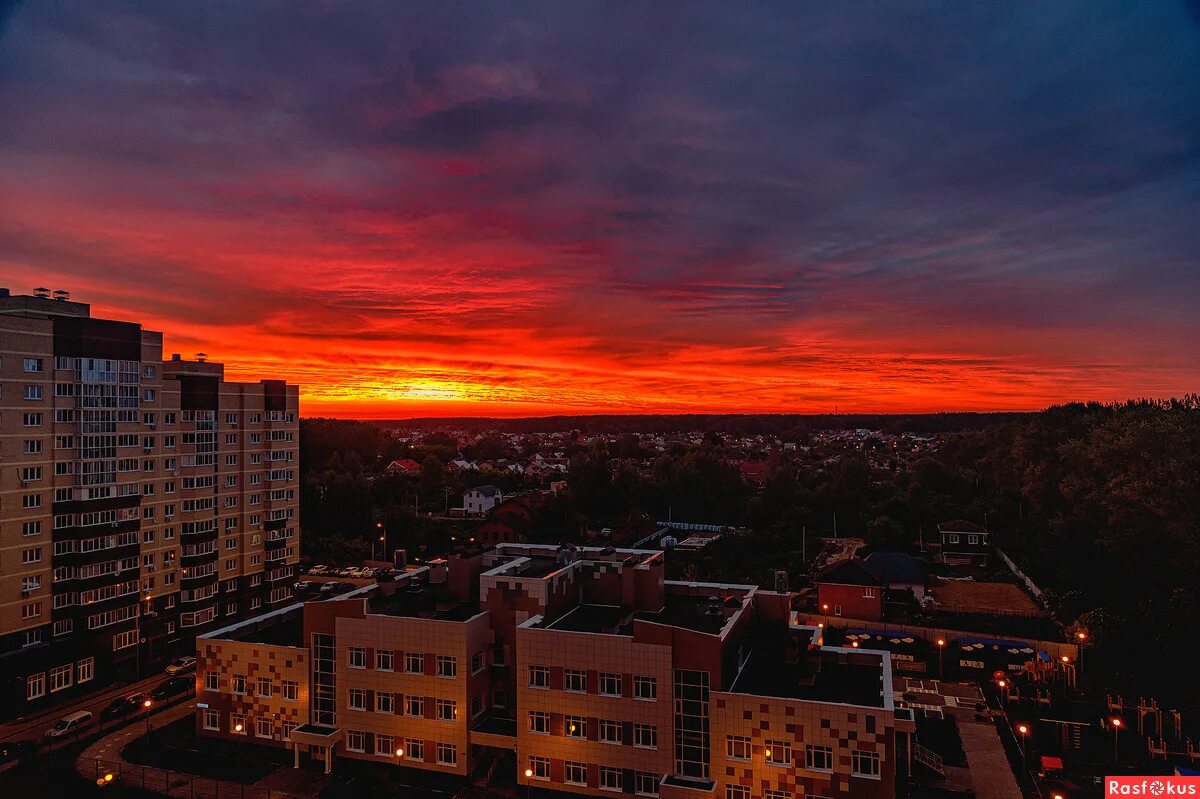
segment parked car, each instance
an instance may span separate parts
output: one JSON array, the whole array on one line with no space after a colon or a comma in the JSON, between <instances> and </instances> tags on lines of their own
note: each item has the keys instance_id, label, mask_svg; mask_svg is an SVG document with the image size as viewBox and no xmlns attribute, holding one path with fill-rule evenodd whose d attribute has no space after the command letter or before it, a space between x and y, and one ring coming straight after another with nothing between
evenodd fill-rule
<instances>
[{"instance_id":1,"label":"parked car","mask_svg":"<svg viewBox=\"0 0 1200 799\"><path fill-rule=\"evenodd\" d=\"M299 592L310 590L315 584L315 583L311 581L301 580L294 583L293 587L294 591Z\"/></svg>"},{"instance_id":2,"label":"parked car","mask_svg":"<svg viewBox=\"0 0 1200 799\"><path fill-rule=\"evenodd\" d=\"M110 704L101 711L100 718L105 721L120 718L140 712L143 708L144 701L148 698L147 694L139 692L113 700Z\"/></svg>"},{"instance_id":3,"label":"parked car","mask_svg":"<svg viewBox=\"0 0 1200 799\"><path fill-rule=\"evenodd\" d=\"M92 726L95 720L94 715L89 711L77 711L61 718L56 724L44 733L46 738L55 739L80 732Z\"/></svg>"},{"instance_id":4,"label":"parked car","mask_svg":"<svg viewBox=\"0 0 1200 799\"><path fill-rule=\"evenodd\" d=\"M169 679L160 684L153 689L150 694L151 698L156 701L164 701L186 692L192 688L194 684L192 680L184 677L175 676Z\"/></svg>"},{"instance_id":5,"label":"parked car","mask_svg":"<svg viewBox=\"0 0 1200 799\"><path fill-rule=\"evenodd\" d=\"M37 742L28 740L19 740L0 743L0 764L5 764L34 757L37 751Z\"/></svg>"},{"instance_id":6,"label":"parked car","mask_svg":"<svg viewBox=\"0 0 1200 799\"><path fill-rule=\"evenodd\" d=\"M308 569L307 573L314 575L321 575L326 574L329 570L327 566L320 564L315 565Z\"/></svg>"},{"instance_id":7,"label":"parked car","mask_svg":"<svg viewBox=\"0 0 1200 799\"><path fill-rule=\"evenodd\" d=\"M181 674L195 669L197 660L194 656L184 656L174 660L166 667L165 672L169 675Z\"/></svg>"}]
</instances>

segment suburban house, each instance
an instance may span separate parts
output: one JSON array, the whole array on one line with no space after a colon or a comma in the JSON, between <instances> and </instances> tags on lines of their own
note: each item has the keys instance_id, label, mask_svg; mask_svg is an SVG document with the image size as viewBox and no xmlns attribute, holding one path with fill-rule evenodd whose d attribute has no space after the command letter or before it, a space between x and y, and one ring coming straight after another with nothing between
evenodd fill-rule
<instances>
[{"instance_id":1,"label":"suburban house","mask_svg":"<svg viewBox=\"0 0 1200 799\"><path fill-rule=\"evenodd\" d=\"M835 563L826 568L817 578L818 604L821 613L836 616L845 616L856 619L880 621L883 616L883 596L886 585L862 559L852 558Z\"/></svg>"},{"instance_id":2,"label":"suburban house","mask_svg":"<svg viewBox=\"0 0 1200 799\"><path fill-rule=\"evenodd\" d=\"M503 495L500 489L494 485L488 484L467 490L463 496L463 507L466 515L484 515L491 511L494 506L503 500Z\"/></svg>"},{"instance_id":3,"label":"suburban house","mask_svg":"<svg viewBox=\"0 0 1200 799\"><path fill-rule=\"evenodd\" d=\"M869 570L878 577L887 590L894 591L909 590L918 600L926 595L929 584L928 572L924 564L907 554L895 552L872 552L863 562Z\"/></svg>"},{"instance_id":4,"label":"suburban house","mask_svg":"<svg viewBox=\"0 0 1200 799\"><path fill-rule=\"evenodd\" d=\"M941 552L944 562L982 566L987 566L990 550L987 529L972 522L960 519L939 523L938 528L941 538Z\"/></svg>"},{"instance_id":5,"label":"suburban house","mask_svg":"<svg viewBox=\"0 0 1200 799\"><path fill-rule=\"evenodd\" d=\"M408 475L419 475L422 470L421 464L415 460L406 458L394 460L389 464L386 471L394 474L396 473Z\"/></svg>"}]
</instances>

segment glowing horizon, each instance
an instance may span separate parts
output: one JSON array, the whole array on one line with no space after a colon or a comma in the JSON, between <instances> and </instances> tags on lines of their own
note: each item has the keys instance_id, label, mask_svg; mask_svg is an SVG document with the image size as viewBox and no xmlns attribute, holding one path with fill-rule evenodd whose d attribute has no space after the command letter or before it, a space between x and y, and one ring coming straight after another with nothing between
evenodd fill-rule
<instances>
[{"instance_id":1,"label":"glowing horizon","mask_svg":"<svg viewBox=\"0 0 1200 799\"><path fill-rule=\"evenodd\" d=\"M164 333L164 350L224 362L230 380L281 377L300 384L303 415L366 418L632 413L891 413L1034 410L1062 402L1176 396L1200 388L1200 194L1200 50L1197 18L1183 4L1124 11L1068 0L1052 15L998 8L713 7L480 5L463 15L441 7L280 10L127 4L66 10L28 3L0 8L0 175L0 284L24 294L39 285L66 289L100 316L134 321Z\"/></svg>"}]
</instances>

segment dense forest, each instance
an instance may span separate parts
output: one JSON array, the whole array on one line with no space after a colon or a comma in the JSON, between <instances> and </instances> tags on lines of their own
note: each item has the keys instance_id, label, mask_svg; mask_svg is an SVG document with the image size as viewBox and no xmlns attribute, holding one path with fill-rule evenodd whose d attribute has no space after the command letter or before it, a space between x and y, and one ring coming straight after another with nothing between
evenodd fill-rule
<instances>
[{"instance_id":1,"label":"dense forest","mask_svg":"<svg viewBox=\"0 0 1200 799\"><path fill-rule=\"evenodd\" d=\"M603 442L570 446L569 491L550 503L537 527L546 540L560 540L569 528L562 522L573 514L586 514L595 530L634 508L645 508L660 518L744 526L749 532L710 548L692 568L701 578L769 583L772 569L785 567L801 584L808 568L802 553L814 555L814 538L833 533L863 536L872 547L915 550L922 536L934 534L936 522L957 516L987 523L995 541L1040 584L1058 618L1089 630L1091 673L1109 676L1114 687L1186 685L1194 643L1194 620L1200 616L1200 398L1194 395L1179 400L1065 405L1034 414L915 417L855 417L845 426L889 430L909 429L924 434L953 417L963 425L953 432L942 429L936 454L898 463L882 442L872 440L833 454L815 444L809 453L767 453L767 475L761 486L745 483L728 457L728 432L768 432L764 419L805 445L827 420L820 417L701 417L706 434L700 446L671 445L666 452L650 451L629 429L646 429L648 417L587 417L614 420ZM377 424L315 419L301 423L302 513L306 553L319 557L367 554L377 521L384 520L391 546L435 543L449 532L416 512L436 510L468 484L499 481L495 475L449 473L444 464L458 453L455 439L435 429L416 443L397 443ZM465 457L525 457L539 448L536 439L510 444L506 437L486 436L468 447ZM419 478L384 475L381 470L393 457L413 457L425 467ZM520 476L504 475L506 491L523 486ZM572 416L569 429L581 429L587 420ZM516 433L537 435L536 425ZM440 430L455 424L441 419Z\"/></svg>"}]
</instances>

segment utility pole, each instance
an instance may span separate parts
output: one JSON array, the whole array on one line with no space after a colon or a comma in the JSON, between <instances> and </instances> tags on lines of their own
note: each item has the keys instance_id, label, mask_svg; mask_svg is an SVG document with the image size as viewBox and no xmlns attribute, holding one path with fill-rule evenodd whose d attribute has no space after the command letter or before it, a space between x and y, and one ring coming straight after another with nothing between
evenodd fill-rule
<instances>
[{"instance_id":1,"label":"utility pole","mask_svg":"<svg viewBox=\"0 0 1200 799\"><path fill-rule=\"evenodd\" d=\"M836 541L838 539L836 511L833 511L832 515L833 519L833 536Z\"/></svg>"}]
</instances>

